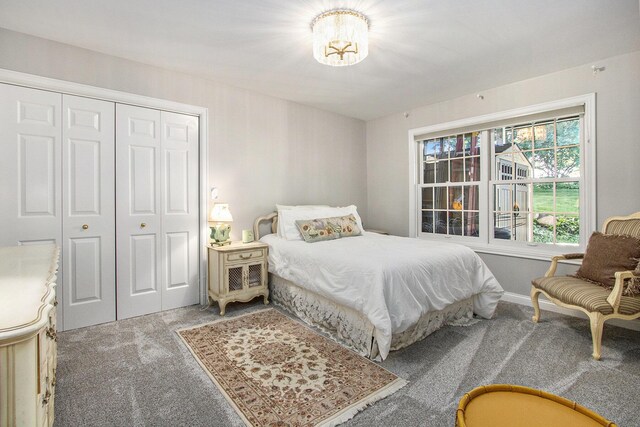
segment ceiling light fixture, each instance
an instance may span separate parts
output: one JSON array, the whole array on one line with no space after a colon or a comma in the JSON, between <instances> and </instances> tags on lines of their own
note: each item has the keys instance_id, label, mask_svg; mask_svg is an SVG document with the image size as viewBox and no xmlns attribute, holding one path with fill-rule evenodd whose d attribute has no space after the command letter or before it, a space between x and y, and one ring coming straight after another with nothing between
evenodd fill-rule
<instances>
[{"instance_id":1,"label":"ceiling light fixture","mask_svg":"<svg viewBox=\"0 0 640 427\"><path fill-rule=\"evenodd\" d=\"M368 19L362 13L349 9L335 9L323 13L315 17L311 25L313 33L313 53L316 60L321 63L332 66L344 66L356 64L364 59L368 54Z\"/></svg>"}]
</instances>

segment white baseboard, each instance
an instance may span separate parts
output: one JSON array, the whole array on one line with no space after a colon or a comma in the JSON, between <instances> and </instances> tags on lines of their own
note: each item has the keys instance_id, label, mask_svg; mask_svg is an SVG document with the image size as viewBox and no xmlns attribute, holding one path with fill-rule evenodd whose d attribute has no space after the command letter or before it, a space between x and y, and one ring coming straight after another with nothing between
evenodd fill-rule
<instances>
[{"instance_id":1,"label":"white baseboard","mask_svg":"<svg viewBox=\"0 0 640 427\"><path fill-rule=\"evenodd\" d=\"M577 310L573 310L558 306L548 300L541 294L539 298L539 303L541 310L544 310L581 318L588 319L585 313ZM510 292L505 292L502 297L502 300L521 305L532 307L530 296L518 294ZM627 321L619 319L612 319L605 322L608 324L636 331L640 331L640 320Z\"/></svg>"}]
</instances>

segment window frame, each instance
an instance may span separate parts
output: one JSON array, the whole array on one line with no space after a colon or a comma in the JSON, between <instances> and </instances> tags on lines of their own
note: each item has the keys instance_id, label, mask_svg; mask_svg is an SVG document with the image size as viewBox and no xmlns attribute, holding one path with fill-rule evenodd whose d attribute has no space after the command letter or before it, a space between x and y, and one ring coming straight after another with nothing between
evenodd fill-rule
<instances>
[{"instance_id":1,"label":"window frame","mask_svg":"<svg viewBox=\"0 0 640 427\"><path fill-rule=\"evenodd\" d=\"M597 229L596 218L596 93L591 93L574 97L458 120L408 130L410 184L409 189L409 236L428 240L453 242L465 245L479 252L528 258L548 260L550 256L571 252L584 251L589 235ZM584 114L581 119L582 140L580 146L581 163L580 168L580 237L578 246L527 242L501 241L492 237L489 232L493 222L489 207L493 205L493 183L491 157L486 152L493 152L492 142L488 138L489 130L483 130L483 144L481 149L480 206L479 224L480 232L479 237L471 237L430 233L422 233L420 225L422 214L418 204L422 187L422 160L421 143L415 140L417 136L428 134L430 139L437 134L452 135L460 133L457 129L481 126L491 123L515 119L542 113L549 113L571 107L584 107Z\"/></svg>"}]
</instances>

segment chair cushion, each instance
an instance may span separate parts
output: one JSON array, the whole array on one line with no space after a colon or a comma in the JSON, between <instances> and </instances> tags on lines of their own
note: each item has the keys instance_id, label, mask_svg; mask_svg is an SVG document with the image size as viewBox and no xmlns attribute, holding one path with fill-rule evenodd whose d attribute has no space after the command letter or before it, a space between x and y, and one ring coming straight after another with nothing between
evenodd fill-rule
<instances>
[{"instance_id":1,"label":"chair cushion","mask_svg":"<svg viewBox=\"0 0 640 427\"><path fill-rule=\"evenodd\" d=\"M591 312L599 312L604 315L613 314L613 307L605 300L611 292L600 286L575 277L557 276L559 277L545 277L536 279L532 281L533 286L546 292L552 297L557 299L566 304L578 306L583 308ZM623 296L619 308L619 313L627 315L632 315L640 313L640 298Z\"/></svg>"},{"instance_id":2,"label":"chair cushion","mask_svg":"<svg viewBox=\"0 0 640 427\"><path fill-rule=\"evenodd\" d=\"M603 284L608 288L612 288L615 283L615 272L624 271L635 270L638 266L640 255L640 239L627 235L621 235L603 234L599 232L594 232L589 240L582 264L576 273L576 277Z\"/></svg>"}]
</instances>

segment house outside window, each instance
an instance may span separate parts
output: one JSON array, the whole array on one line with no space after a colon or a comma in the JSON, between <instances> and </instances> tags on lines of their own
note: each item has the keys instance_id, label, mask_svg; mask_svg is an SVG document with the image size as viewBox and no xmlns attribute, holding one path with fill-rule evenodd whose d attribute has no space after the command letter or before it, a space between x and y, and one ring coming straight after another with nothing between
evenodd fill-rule
<instances>
[{"instance_id":1,"label":"house outside window","mask_svg":"<svg viewBox=\"0 0 640 427\"><path fill-rule=\"evenodd\" d=\"M413 236L426 239L449 239L489 252L504 252L545 257L554 253L583 249L590 234L595 228L595 157L594 123L595 95L586 96L418 129L410 131L410 148L416 155L412 156L411 215Z\"/></svg>"}]
</instances>

